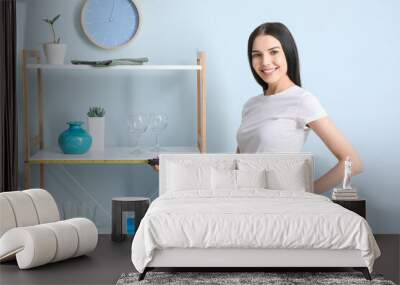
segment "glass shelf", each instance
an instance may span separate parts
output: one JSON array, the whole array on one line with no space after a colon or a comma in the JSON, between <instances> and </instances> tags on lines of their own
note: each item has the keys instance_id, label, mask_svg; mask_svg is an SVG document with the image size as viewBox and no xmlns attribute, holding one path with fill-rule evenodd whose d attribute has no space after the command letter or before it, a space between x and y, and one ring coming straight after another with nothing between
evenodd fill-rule
<instances>
[{"instance_id":1,"label":"glass shelf","mask_svg":"<svg viewBox=\"0 0 400 285\"><path fill-rule=\"evenodd\" d=\"M97 70L101 71L112 70L201 70L203 66L199 65L146 65L148 64L140 65L126 65L103 67L96 67L88 65L61 64L27 64L27 69L39 69L62 70Z\"/></svg>"},{"instance_id":2,"label":"glass shelf","mask_svg":"<svg viewBox=\"0 0 400 285\"><path fill-rule=\"evenodd\" d=\"M86 153L81 155L65 154L56 148L39 150L29 159L29 163L34 164L138 164L147 163L147 159L157 158L157 153L151 151L150 148L143 148L140 150L144 153L136 154L131 154L132 148L128 147L107 147L102 151L95 151L91 150ZM196 147L162 147L162 151L159 153L199 153L199 149Z\"/></svg>"}]
</instances>

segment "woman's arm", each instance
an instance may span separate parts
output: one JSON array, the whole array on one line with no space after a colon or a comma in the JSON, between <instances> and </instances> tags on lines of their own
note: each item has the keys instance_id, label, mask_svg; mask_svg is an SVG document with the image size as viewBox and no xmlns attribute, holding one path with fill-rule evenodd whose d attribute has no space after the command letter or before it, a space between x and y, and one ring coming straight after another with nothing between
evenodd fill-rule
<instances>
[{"instance_id":1,"label":"woman's arm","mask_svg":"<svg viewBox=\"0 0 400 285\"><path fill-rule=\"evenodd\" d=\"M326 173L314 182L314 193L320 194L329 190L336 186L336 185L342 181L344 174L344 162L348 155L352 161L352 177L362 172L363 168L362 162L357 152L351 144L334 124L328 117L325 117L307 124L320 138L338 160L338 163Z\"/></svg>"},{"instance_id":2,"label":"woman's arm","mask_svg":"<svg viewBox=\"0 0 400 285\"><path fill-rule=\"evenodd\" d=\"M240 152L239 147L237 145L236 152L238 155Z\"/></svg>"}]
</instances>

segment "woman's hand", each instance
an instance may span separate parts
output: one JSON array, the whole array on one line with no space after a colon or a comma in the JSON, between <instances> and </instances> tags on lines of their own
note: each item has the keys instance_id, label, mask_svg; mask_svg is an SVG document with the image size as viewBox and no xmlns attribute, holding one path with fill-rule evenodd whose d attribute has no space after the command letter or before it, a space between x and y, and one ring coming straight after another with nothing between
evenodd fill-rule
<instances>
[{"instance_id":1,"label":"woman's hand","mask_svg":"<svg viewBox=\"0 0 400 285\"><path fill-rule=\"evenodd\" d=\"M153 158L155 159L150 159L147 161L149 165L153 168L154 171L159 172L159 159L157 158Z\"/></svg>"},{"instance_id":2,"label":"woman's hand","mask_svg":"<svg viewBox=\"0 0 400 285\"><path fill-rule=\"evenodd\" d=\"M329 190L330 190L343 180L344 173L344 162L349 155L352 161L352 177L362 172L363 168L362 162L357 152L351 144L346 138L328 117L325 117L308 124L321 139L328 148L338 160L338 164L314 182L314 193L320 194Z\"/></svg>"}]
</instances>

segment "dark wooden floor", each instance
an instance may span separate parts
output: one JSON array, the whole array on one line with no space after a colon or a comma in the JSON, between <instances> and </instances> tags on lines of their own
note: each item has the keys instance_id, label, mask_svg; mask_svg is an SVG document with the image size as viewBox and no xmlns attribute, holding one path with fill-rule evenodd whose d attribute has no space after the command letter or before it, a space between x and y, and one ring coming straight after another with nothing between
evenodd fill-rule
<instances>
[{"instance_id":1,"label":"dark wooden floor","mask_svg":"<svg viewBox=\"0 0 400 285\"><path fill-rule=\"evenodd\" d=\"M11 262L0 264L0 285L11 284L115 284L121 274L125 272L130 272L135 271L130 258L131 242L112 242L110 236L106 235L100 235L98 245L95 251L91 253L87 256L83 256L27 270L18 270L16 262Z\"/></svg>"},{"instance_id":2,"label":"dark wooden floor","mask_svg":"<svg viewBox=\"0 0 400 285\"><path fill-rule=\"evenodd\" d=\"M0 285L13 284L115 284L121 274L125 272L135 271L130 259L130 249L131 243L128 241L119 243L111 242L110 236L104 235L99 236L99 242L96 250L87 256L84 256L28 270L19 270L15 262L4 263L0 265ZM385 278L393 281L399 284L400 274L400 235L377 235L376 239L382 251L382 256L376 261L374 271L375 272L384 274Z\"/></svg>"}]
</instances>

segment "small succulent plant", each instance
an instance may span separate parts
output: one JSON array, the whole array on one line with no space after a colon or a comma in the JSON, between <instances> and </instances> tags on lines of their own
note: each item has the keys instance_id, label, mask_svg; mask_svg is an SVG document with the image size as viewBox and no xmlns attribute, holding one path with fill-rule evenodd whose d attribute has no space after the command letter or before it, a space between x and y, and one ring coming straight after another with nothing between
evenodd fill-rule
<instances>
[{"instance_id":1,"label":"small succulent plant","mask_svg":"<svg viewBox=\"0 0 400 285\"><path fill-rule=\"evenodd\" d=\"M87 116L90 117L104 117L106 112L105 109L100 106L93 106L95 107L90 107L88 113L87 111Z\"/></svg>"},{"instance_id":2,"label":"small succulent plant","mask_svg":"<svg viewBox=\"0 0 400 285\"><path fill-rule=\"evenodd\" d=\"M52 31L53 37L53 42L51 43L58 44L60 43L60 39L59 36L57 40L56 41L56 36L54 28L54 23L60 18L60 14L59 14L52 19L43 19L43 21L50 25L50 27Z\"/></svg>"}]
</instances>

